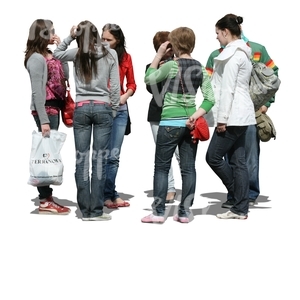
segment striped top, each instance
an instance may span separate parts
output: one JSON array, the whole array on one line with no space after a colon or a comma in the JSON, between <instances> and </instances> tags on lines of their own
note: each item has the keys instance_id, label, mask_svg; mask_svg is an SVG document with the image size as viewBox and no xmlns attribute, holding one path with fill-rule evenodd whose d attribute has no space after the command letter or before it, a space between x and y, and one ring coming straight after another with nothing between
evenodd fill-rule
<instances>
[{"instance_id":1,"label":"striped top","mask_svg":"<svg viewBox=\"0 0 300 300\"><path fill-rule=\"evenodd\" d=\"M170 61L164 64L158 69L148 67L145 75L144 82L154 87L158 82L163 82L164 86L161 92L164 96L159 98L163 99L163 103L157 103L159 107L163 105L160 124L162 126L175 126L186 127L186 120L197 110L196 99L198 89L200 88L203 98L199 106L207 112L212 108L215 102L214 95L209 76L207 72L200 62L194 59L181 58L179 59Z\"/></svg>"}]
</instances>

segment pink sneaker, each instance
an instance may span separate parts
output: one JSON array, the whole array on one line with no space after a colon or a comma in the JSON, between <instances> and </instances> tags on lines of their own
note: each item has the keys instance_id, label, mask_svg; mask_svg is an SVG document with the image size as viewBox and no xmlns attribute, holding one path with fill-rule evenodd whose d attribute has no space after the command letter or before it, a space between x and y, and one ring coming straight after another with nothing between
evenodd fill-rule
<instances>
[{"instance_id":1,"label":"pink sneaker","mask_svg":"<svg viewBox=\"0 0 300 300\"><path fill-rule=\"evenodd\" d=\"M62 215L69 214L71 210L70 209L70 208L60 205L53 200L52 196L51 196L47 198L46 197L46 201L41 201L39 207L39 214L58 214Z\"/></svg>"},{"instance_id":2,"label":"pink sneaker","mask_svg":"<svg viewBox=\"0 0 300 300\"><path fill-rule=\"evenodd\" d=\"M181 223L189 223L189 218L187 217L179 217L178 214L176 214L173 216L173 220Z\"/></svg>"},{"instance_id":3,"label":"pink sneaker","mask_svg":"<svg viewBox=\"0 0 300 300\"><path fill-rule=\"evenodd\" d=\"M164 223L165 220L163 216L156 216L152 214L149 215L141 219L142 222L145 223Z\"/></svg>"}]
</instances>

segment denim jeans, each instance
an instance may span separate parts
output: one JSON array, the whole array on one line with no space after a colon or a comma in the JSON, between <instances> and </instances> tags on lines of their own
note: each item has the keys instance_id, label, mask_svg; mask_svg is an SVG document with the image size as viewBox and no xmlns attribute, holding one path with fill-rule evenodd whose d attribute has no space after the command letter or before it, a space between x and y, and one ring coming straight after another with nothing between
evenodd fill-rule
<instances>
[{"instance_id":1,"label":"denim jeans","mask_svg":"<svg viewBox=\"0 0 300 300\"><path fill-rule=\"evenodd\" d=\"M116 188L116 178L119 166L119 162L121 149L124 138L126 127L127 126L128 112L127 110L118 111L116 116L113 120L112 130L110 138L109 146L109 150L107 159L106 170L106 179L104 193L104 200L110 200L114 201L115 199L120 197L118 193L115 188Z\"/></svg>"},{"instance_id":2,"label":"denim jeans","mask_svg":"<svg viewBox=\"0 0 300 300\"><path fill-rule=\"evenodd\" d=\"M48 196L52 196L53 189L48 186L43 186L41 187L37 187L37 189L39 193L39 199L44 199L50 197ZM54 130L58 130L60 121L60 115L58 114L56 115L48 115L48 118L50 122L50 129ZM37 115L33 115L34 119L38 128L38 131L41 132L41 126L39 118Z\"/></svg>"},{"instance_id":3,"label":"denim jeans","mask_svg":"<svg viewBox=\"0 0 300 300\"><path fill-rule=\"evenodd\" d=\"M165 212L165 201L168 189L168 174L170 169L172 158L177 146L179 151L180 163L182 182L182 197L178 209L178 215L182 217L188 217L190 213L190 208L193 204L196 185L196 176L195 163L198 144L192 142L190 131L187 127L159 126L157 135L155 157L154 182L154 186L153 190L154 196L154 200L152 204L153 214L159 216L163 216Z\"/></svg>"},{"instance_id":4,"label":"denim jeans","mask_svg":"<svg viewBox=\"0 0 300 300\"><path fill-rule=\"evenodd\" d=\"M249 194L248 199L254 201L257 199L260 193L259 176L259 165L260 145L260 141L257 133L257 129L256 125L249 125L246 131L245 142L245 150L246 162L248 170L249 182ZM232 198L230 194L227 194L227 200L231 200ZM225 159L228 159L227 155Z\"/></svg>"},{"instance_id":5,"label":"denim jeans","mask_svg":"<svg viewBox=\"0 0 300 300\"><path fill-rule=\"evenodd\" d=\"M77 201L83 217L95 217L103 215L105 175L105 161L109 152L108 148L113 120L111 106L108 104L94 104L92 100L90 103L79 107L77 103L74 113L74 123L73 127L76 153L76 163L75 178L77 189ZM90 154L91 139L92 141L92 154ZM92 163L91 172L91 177L90 174L90 159Z\"/></svg>"},{"instance_id":6,"label":"denim jeans","mask_svg":"<svg viewBox=\"0 0 300 300\"><path fill-rule=\"evenodd\" d=\"M175 183L173 173L172 162L171 165L168 175L168 192L176 192L175 185ZM155 144L157 139L157 134L159 126L159 122L150 122L150 124L154 140ZM180 163L178 147L176 147L175 154L176 159L179 165L180 165Z\"/></svg>"},{"instance_id":7,"label":"denim jeans","mask_svg":"<svg viewBox=\"0 0 300 300\"><path fill-rule=\"evenodd\" d=\"M218 176L222 181L234 201L233 207L230 210L234 213L241 215L248 215L248 207L249 179L245 156L245 138L247 126L228 126L225 132L219 133L215 129L206 153L206 161L211 168ZM224 159L225 155L227 155L230 163Z\"/></svg>"}]
</instances>

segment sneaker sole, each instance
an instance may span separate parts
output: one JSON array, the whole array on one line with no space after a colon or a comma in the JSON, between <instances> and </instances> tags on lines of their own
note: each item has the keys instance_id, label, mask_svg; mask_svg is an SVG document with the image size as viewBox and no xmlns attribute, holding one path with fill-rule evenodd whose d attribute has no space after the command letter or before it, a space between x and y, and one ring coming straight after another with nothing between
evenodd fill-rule
<instances>
[{"instance_id":1,"label":"sneaker sole","mask_svg":"<svg viewBox=\"0 0 300 300\"><path fill-rule=\"evenodd\" d=\"M48 214L63 215L68 215L70 212L71 211L67 212L59 212L55 211L43 210L39 210L39 214Z\"/></svg>"},{"instance_id":2,"label":"sneaker sole","mask_svg":"<svg viewBox=\"0 0 300 300\"><path fill-rule=\"evenodd\" d=\"M109 221L113 218L100 218L94 217L96 218L88 218L88 221Z\"/></svg>"},{"instance_id":3,"label":"sneaker sole","mask_svg":"<svg viewBox=\"0 0 300 300\"><path fill-rule=\"evenodd\" d=\"M162 224L166 221L165 220L161 220L153 221L154 220L150 221L145 221L141 220L142 223L157 224Z\"/></svg>"},{"instance_id":4,"label":"sneaker sole","mask_svg":"<svg viewBox=\"0 0 300 300\"><path fill-rule=\"evenodd\" d=\"M184 217L184 218L177 217L173 217L173 220L177 222L185 224L189 223L189 218Z\"/></svg>"},{"instance_id":5,"label":"sneaker sole","mask_svg":"<svg viewBox=\"0 0 300 300\"><path fill-rule=\"evenodd\" d=\"M153 221L149 222L141 221L143 223L148 224L146 223L151 224L162 224L165 222L163 221Z\"/></svg>"},{"instance_id":6,"label":"sneaker sole","mask_svg":"<svg viewBox=\"0 0 300 300\"><path fill-rule=\"evenodd\" d=\"M89 221L95 222L99 221L97 222L102 221L109 221L112 219L89 219Z\"/></svg>"},{"instance_id":7,"label":"sneaker sole","mask_svg":"<svg viewBox=\"0 0 300 300\"><path fill-rule=\"evenodd\" d=\"M227 218L219 217L217 214L217 218L225 220L228 219L232 219L245 220L249 217L248 216L244 216L234 217Z\"/></svg>"},{"instance_id":8,"label":"sneaker sole","mask_svg":"<svg viewBox=\"0 0 300 300\"><path fill-rule=\"evenodd\" d=\"M112 219L95 219L97 220L93 219L87 218L82 218L82 221L90 221L94 222L101 221L109 221Z\"/></svg>"}]
</instances>

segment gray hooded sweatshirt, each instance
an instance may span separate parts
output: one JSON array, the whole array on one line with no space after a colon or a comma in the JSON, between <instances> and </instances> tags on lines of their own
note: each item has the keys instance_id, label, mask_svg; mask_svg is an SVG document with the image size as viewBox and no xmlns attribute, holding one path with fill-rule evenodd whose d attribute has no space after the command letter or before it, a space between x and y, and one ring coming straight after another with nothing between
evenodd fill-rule
<instances>
[{"instance_id":1,"label":"gray hooded sweatshirt","mask_svg":"<svg viewBox=\"0 0 300 300\"><path fill-rule=\"evenodd\" d=\"M113 116L115 116L120 103L120 81L118 59L116 51L110 48L108 43L103 43L103 44L109 53L104 56L101 49L101 46L96 47L99 59L97 63L98 72L97 77L93 77L90 83L87 84L81 80L81 78L76 75L75 64L73 64L73 72L76 90L76 95L75 102L79 102L87 100L96 100L106 102L112 105L113 112ZM67 50L68 47L74 39L70 36L69 36L63 40L54 51L53 56L63 62L70 61L75 62L77 52L79 48L72 48Z\"/></svg>"}]
</instances>

